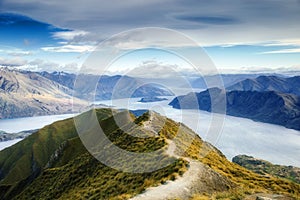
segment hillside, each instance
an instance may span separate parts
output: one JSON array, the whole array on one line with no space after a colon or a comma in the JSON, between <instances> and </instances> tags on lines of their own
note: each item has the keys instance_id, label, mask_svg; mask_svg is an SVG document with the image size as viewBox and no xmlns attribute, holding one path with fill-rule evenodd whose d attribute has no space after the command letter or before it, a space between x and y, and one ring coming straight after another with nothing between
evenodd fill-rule
<instances>
[{"instance_id":1,"label":"hillside","mask_svg":"<svg viewBox=\"0 0 300 200\"><path fill-rule=\"evenodd\" d=\"M296 96L296 95L280 93L272 91L263 92L251 91L230 91L226 93L226 114L239 117L248 118L257 121L281 125L293 129L300 130L300 97ZM211 112L211 105L218 105L218 102L224 101L221 89L217 88L212 88L200 93L192 93L174 98L169 104L174 108L181 109L199 109ZM214 110L217 112L220 110Z\"/></svg>"},{"instance_id":2,"label":"hillside","mask_svg":"<svg viewBox=\"0 0 300 200\"><path fill-rule=\"evenodd\" d=\"M168 190L175 185L183 183L187 176L193 177L186 187L176 187L177 192L167 197L173 199L178 198L183 199L217 197L217 199L241 198L259 193L279 194L285 197L299 197L300 185L270 176L268 177L257 174L227 160L223 154L211 145L205 142L191 130L182 124L178 123L152 112L147 112L138 118L126 111L120 111L108 109L98 109L84 113L78 118L90 121L91 115L96 115L105 135L117 146L127 151L143 153L158 150L161 159L158 163L172 161L170 165L152 172L135 173L120 171L106 166L98 161L87 152L77 135L72 118L54 123L39 130L15 145L0 152L0 189L1 199L128 199L143 192L143 198L138 197L138 199L146 199L151 192L157 190L161 193ZM154 160L145 161L145 163L137 163L133 160L127 160L125 156L120 164L125 165L129 162L133 163L132 167L142 169L151 165L156 166L158 162ZM90 142L94 142L97 155L103 155L109 146L99 149L97 137L92 137ZM115 117L121 120L123 125L121 130L115 122ZM92 126L84 134L90 135L95 133ZM160 190L165 186L167 190ZM149 199L162 199L155 197Z\"/></svg>"},{"instance_id":3,"label":"hillside","mask_svg":"<svg viewBox=\"0 0 300 200\"><path fill-rule=\"evenodd\" d=\"M251 156L243 155L238 155L233 158L232 161L256 173L261 174L266 176L268 175L272 175L278 177L285 178L300 184L300 168L289 166L276 165L269 162L261 159L257 159Z\"/></svg>"},{"instance_id":4,"label":"hillside","mask_svg":"<svg viewBox=\"0 0 300 200\"><path fill-rule=\"evenodd\" d=\"M259 92L266 91L276 91L282 93L294 94L295 95L300 96L300 76L291 77L287 78L275 76L260 76L256 78L243 80L228 87L227 88L228 91L238 90L239 91L261 91Z\"/></svg>"},{"instance_id":5,"label":"hillside","mask_svg":"<svg viewBox=\"0 0 300 200\"><path fill-rule=\"evenodd\" d=\"M73 99L71 95L73 91L68 88L57 83L47 79L33 72L29 72L25 73L19 71L11 70L4 68L0 68L0 118L10 118L31 116L44 115L57 114L72 113L72 105L74 110L75 111L79 111L83 107L85 103L81 100L75 98Z\"/></svg>"}]
</instances>

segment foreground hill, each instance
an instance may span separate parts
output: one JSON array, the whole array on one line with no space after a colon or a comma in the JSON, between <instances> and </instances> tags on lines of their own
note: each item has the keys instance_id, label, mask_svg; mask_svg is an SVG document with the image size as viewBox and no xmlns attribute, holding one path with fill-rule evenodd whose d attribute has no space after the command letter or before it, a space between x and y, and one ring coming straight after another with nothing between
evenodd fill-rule
<instances>
[{"instance_id":1,"label":"foreground hill","mask_svg":"<svg viewBox=\"0 0 300 200\"><path fill-rule=\"evenodd\" d=\"M84 102L71 96L72 91L68 88L41 76L36 73L32 72L23 73L19 71L11 70L4 68L0 68L0 118L10 118L43 115L72 113L72 104L74 111L78 111L84 106Z\"/></svg>"},{"instance_id":2,"label":"foreground hill","mask_svg":"<svg viewBox=\"0 0 300 200\"><path fill-rule=\"evenodd\" d=\"M275 76L258 76L260 77L249 79L243 80L228 87L227 86L227 90L231 91L235 90L242 91L275 91L283 93L293 94L299 96L300 96L300 76L291 77L287 78Z\"/></svg>"},{"instance_id":3,"label":"foreground hill","mask_svg":"<svg viewBox=\"0 0 300 200\"><path fill-rule=\"evenodd\" d=\"M280 93L272 91L263 92L251 91L230 91L226 93L226 113L229 115L251 119L258 121L281 125L293 129L300 130L300 97L296 96L296 95ZM224 101L221 88L212 88L211 89L198 93L192 93L174 98L169 104L174 108L181 109L199 109L211 112L211 105L217 105L219 101Z\"/></svg>"},{"instance_id":4,"label":"foreground hill","mask_svg":"<svg viewBox=\"0 0 300 200\"><path fill-rule=\"evenodd\" d=\"M287 198L299 197L300 185L270 176L266 177L247 170L242 167L227 160L223 154L211 145L205 142L191 130L185 126L152 112L147 112L137 118L125 110L121 111L105 109L87 111L78 118L90 121L92 116L96 115L106 136L116 145L125 150L138 153L157 151L161 157L159 163L172 161L170 165L152 172L134 173L119 171L103 165L87 152L77 134L73 119L69 119L57 122L45 127L34 133L15 145L0 152L0 199L6 199L142 199L163 199L166 192L168 199L200 199L212 197L219 199L238 199L259 193L279 194ZM150 165L157 166L157 160L150 160L145 163L137 163L122 156L122 164L133 162L132 166L141 169ZM96 153L102 156L108 146L101 149L97 148L98 142L103 140L100 138L90 137L95 147ZM117 118L121 120L123 125L121 130L113 119ZM95 134L93 126L81 134ZM113 161L114 157L110 157L106 159ZM177 191L172 194L167 191Z\"/></svg>"}]
</instances>

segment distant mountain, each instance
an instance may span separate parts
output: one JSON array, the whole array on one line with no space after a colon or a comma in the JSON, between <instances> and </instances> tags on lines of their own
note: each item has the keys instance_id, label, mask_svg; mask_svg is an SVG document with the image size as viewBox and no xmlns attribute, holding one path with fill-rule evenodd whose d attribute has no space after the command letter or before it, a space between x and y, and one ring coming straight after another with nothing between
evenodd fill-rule
<instances>
[{"instance_id":1,"label":"distant mountain","mask_svg":"<svg viewBox=\"0 0 300 200\"><path fill-rule=\"evenodd\" d=\"M276 165L269 162L261 159L257 159L251 156L243 155L237 155L239 156L235 156L232 160L233 162L239 164L239 165L248 169L255 172L256 173L264 175L272 175L278 177L285 178L293 181L297 183L300 183L300 168L295 167L291 166Z\"/></svg>"},{"instance_id":2,"label":"distant mountain","mask_svg":"<svg viewBox=\"0 0 300 200\"><path fill-rule=\"evenodd\" d=\"M155 102L169 100L166 98L162 98L154 96L152 97L145 97L141 98L138 102L146 103L151 102Z\"/></svg>"},{"instance_id":3,"label":"distant mountain","mask_svg":"<svg viewBox=\"0 0 300 200\"><path fill-rule=\"evenodd\" d=\"M216 80L222 79L221 80L223 81L224 87L227 87L232 85L236 83L244 80L247 79L255 78L259 76L258 74L222 74L218 75L209 75L202 77L196 79L191 81L191 86L194 88L201 88L205 89L209 87L220 87ZM209 83L209 85L206 84Z\"/></svg>"},{"instance_id":4,"label":"distant mountain","mask_svg":"<svg viewBox=\"0 0 300 200\"><path fill-rule=\"evenodd\" d=\"M293 94L300 96L300 76L291 77L287 78L275 76L259 76L259 77L252 79L247 79L234 84L228 87L227 88L228 91L232 91L236 90L241 91L277 91L282 93L286 93Z\"/></svg>"},{"instance_id":5,"label":"distant mountain","mask_svg":"<svg viewBox=\"0 0 300 200\"><path fill-rule=\"evenodd\" d=\"M280 194L284 197L299 195L300 185L270 176L266 178L229 161L225 157L219 150L204 141L186 126L161 116L153 112L147 112L139 117L135 117L125 110L121 111L106 109L90 110L80 115L79 119L90 121L93 115L97 116L107 138L121 149L132 152L145 153L156 151L162 158L158 160L154 159L148 160L147 164L156 166L158 162L172 161L172 163L164 168L152 172L142 173L132 173L120 171L111 168L101 163L89 154L81 142L76 131L73 119L69 119L56 122L39 130L18 143L0 152L0 199L123 199L130 199L136 195L135 199L158 199L150 192L156 189L156 194L165 199L208 199L214 196L225 197L229 199L240 199L251 196L257 193ZM104 139L95 137L89 137L98 155L102 155L109 146L101 148L97 147ZM138 163L134 160L129 160L125 157L118 157L125 166L128 161L135 167L144 168L145 163ZM93 127L89 127L87 131L83 133L92 136L98 132ZM121 130L115 121L116 116L124 125ZM110 163L114 161L113 156L108 156ZM160 122L165 122L162 127Z\"/></svg>"},{"instance_id":6,"label":"distant mountain","mask_svg":"<svg viewBox=\"0 0 300 200\"><path fill-rule=\"evenodd\" d=\"M4 68L0 68L0 118L11 118L31 116L55 114L72 113L72 104L74 111L79 111L84 105L83 101L75 98L73 99L71 95L73 91L62 85L50 80L43 77L36 73L32 72L26 72L11 70Z\"/></svg>"},{"instance_id":7,"label":"distant mountain","mask_svg":"<svg viewBox=\"0 0 300 200\"><path fill-rule=\"evenodd\" d=\"M77 76L76 75L63 72L55 72L51 73L45 72L34 72L18 70L11 70L7 68L0 68L0 110L1 108L0 118L10 118L34 116L40 115L61 114L75 112L85 109L87 104L86 100L104 100L135 97L169 96L174 94L171 91L164 87L156 84L143 84L141 81L131 77L125 76L105 76L99 77L95 75L81 74ZM73 87L75 83L76 88Z\"/></svg>"},{"instance_id":8,"label":"distant mountain","mask_svg":"<svg viewBox=\"0 0 300 200\"><path fill-rule=\"evenodd\" d=\"M293 129L300 130L300 97L291 94L287 94L271 91L262 92L252 91L230 91L226 93L226 113L229 115L251 119L257 121L281 125ZM174 108L181 109L198 109L211 112L211 105L218 105L218 102L224 101L221 88L212 88L200 93L192 93L174 98L169 104ZM218 108L214 112L221 112Z\"/></svg>"},{"instance_id":9,"label":"distant mountain","mask_svg":"<svg viewBox=\"0 0 300 200\"><path fill-rule=\"evenodd\" d=\"M74 95L79 98L88 99L92 97L96 100L109 100L112 98L120 98L141 97L164 96L170 96L174 95L171 91L164 87L160 85L154 84L143 84L142 80L127 76L122 76L118 75L112 76L105 76L107 75L100 76L88 74L81 74L77 75L63 72L55 72L51 73L47 72L40 72L41 75L49 79L67 87L72 90L75 89Z\"/></svg>"}]
</instances>

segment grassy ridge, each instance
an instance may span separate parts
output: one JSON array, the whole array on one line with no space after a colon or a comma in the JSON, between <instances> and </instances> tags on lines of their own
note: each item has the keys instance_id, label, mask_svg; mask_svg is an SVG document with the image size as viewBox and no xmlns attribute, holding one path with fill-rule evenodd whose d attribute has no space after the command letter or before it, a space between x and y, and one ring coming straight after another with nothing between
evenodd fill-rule
<instances>
[{"instance_id":1,"label":"grassy ridge","mask_svg":"<svg viewBox=\"0 0 300 200\"><path fill-rule=\"evenodd\" d=\"M102 164L87 152L76 132L73 120L70 119L57 122L44 128L27 138L18 145L8 149L9 151L14 152L20 149L26 157L23 159L17 156L11 157L7 151L3 153L3 156L7 156L14 162L16 162L15 166L6 162L8 169L4 175L0 185L0 189L4 195L0 198L7 199L75 199L111 199L131 196L141 192L150 186L161 184L182 174L187 170L187 162L181 159L170 158L166 154L161 161L162 162L171 159L175 161L170 165L155 172L138 174L121 172L106 166ZM115 144L125 150L133 152L148 152L163 148L166 144L164 137L149 137L141 138L128 135L125 131L120 129L111 115L113 111L109 109L102 109L91 112L87 112L81 115L82 119L88 120L95 114L96 114L106 136ZM131 115L126 112L116 114L123 120L124 125L124 129L133 132L137 131L145 136L153 134L140 128L139 128L147 117L146 114L141 117L136 119ZM27 168L28 172L23 174L23 177L18 177L11 174L17 168ZM35 171L38 171L37 178L28 179ZM87 132L88 136L92 136L93 126ZM36 163L37 169L32 169L33 163ZM24 159L28 164L28 166L24 166ZM30 155L35 155L33 161ZM22 174L21 169L18 173Z\"/></svg>"}]
</instances>

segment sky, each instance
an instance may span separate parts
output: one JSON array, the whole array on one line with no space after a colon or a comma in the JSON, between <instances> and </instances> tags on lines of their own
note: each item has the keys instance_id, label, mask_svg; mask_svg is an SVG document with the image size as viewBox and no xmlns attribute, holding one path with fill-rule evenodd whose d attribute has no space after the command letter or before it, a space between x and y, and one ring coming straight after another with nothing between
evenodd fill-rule
<instances>
[{"instance_id":1,"label":"sky","mask_svg":"<svg viewBox=\"0 0 300 200\"><path fill-rule=\"evenodd\" d=\"M118 34L132 29L150 27L158 27L176 31L195 41L196 46L188 46L183 43L175 48L182 48L187 53L197 55L196 49L202 48L220 72L227 73L268 72L300 71L300 0L234 0L230 1L224 0L167 0L163 1L153 0L149 1L131 0L124 1L120 0L101 1L91 0L82 1L78 0L67 1L7 0L0 0L0 65L31 70L62 71L75 72L79 70L101 42L108 40L111 44L120 47L126 46L133 51L139 48L141 43L150 45L157 42L159 49L168 48L170 44L162 41L165 36L157 34L151 38L142 34L115 38ZM111 72L115 73L133 67L141 67L146 63L162 67L171 66L181 67L186 70L185 62L172 56L165 55L164 60L158 51L137 51L137 55L127 54L130 55Z\"/></svg>"}]
</instances>

